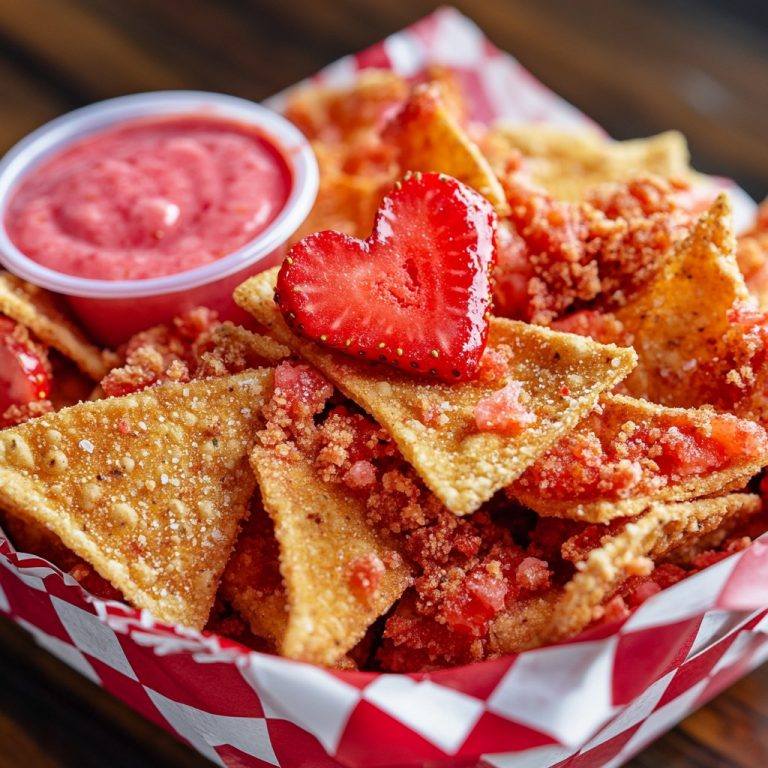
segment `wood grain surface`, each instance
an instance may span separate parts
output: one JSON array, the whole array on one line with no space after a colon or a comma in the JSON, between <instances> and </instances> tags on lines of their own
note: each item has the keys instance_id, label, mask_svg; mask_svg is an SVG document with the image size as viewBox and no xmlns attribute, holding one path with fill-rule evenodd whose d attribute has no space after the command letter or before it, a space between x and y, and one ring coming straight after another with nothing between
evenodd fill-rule
<instances>
[{"instance_id":1,"label":"wood grain surface","mask_svg":"<svg viewBox=\"0 0 768 768\"><path fill-rule=\"evenodd\" d=\"M209 0L0 0L0 152L41 123L67 110L103 98L131 92L169 88L191 88L223 91L258 100L308 75L342 55L364 47L428 13L438 4L419 0ZM513 2L501 0L454 2L484 28L497 45L511 52L544 82L600 122L618 139L679 127L688 137L696 166L704 171L734 177L757 199L768 194L768 16L765 2L716 3L703 0L600 0ZM22 631L0 619L0 768L147 768L201 768L208 763L36 647ZM761 668L690 717L630 763L635 768L763 768L768 765L768 667Z\"/></svg>"}]
</instances>

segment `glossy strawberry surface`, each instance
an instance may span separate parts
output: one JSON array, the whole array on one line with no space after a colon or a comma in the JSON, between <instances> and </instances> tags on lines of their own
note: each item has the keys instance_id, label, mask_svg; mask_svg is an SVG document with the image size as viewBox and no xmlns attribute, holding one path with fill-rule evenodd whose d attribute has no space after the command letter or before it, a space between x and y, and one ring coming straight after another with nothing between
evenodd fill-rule
<instances>
[{"instance_id":1,"label":"glossy strawberry surface","mask_svg":"<svg viewBox=\"0 0 768 768\"><path fill-rule=\"evenodd\" d=\"M334 231L318 232L303 239L292 248L278 275L276 299L288 323L298 334L354 356L393 365L410 372L452 382L474 378L487 340L490 299L489 273L494 260L496 219L490 202L464 184L443 174L410 174L382 200L370 238L362 241Z\"/></svg>"}]
</instances>

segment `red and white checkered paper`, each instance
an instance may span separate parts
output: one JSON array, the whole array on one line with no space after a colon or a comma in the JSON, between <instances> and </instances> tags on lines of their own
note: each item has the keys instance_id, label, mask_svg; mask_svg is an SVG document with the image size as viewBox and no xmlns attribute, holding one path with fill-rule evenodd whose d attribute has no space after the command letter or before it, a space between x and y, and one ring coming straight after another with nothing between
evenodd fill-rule
<instances>
[{"instance_id":1,"label":"red and white checkered paper","mask_svg":"<svg viewBox=\"0 0 768 768\"><path fill-rule=\"evenodd\" d=\"M745 550L649 599L622 625L597 629L571 642L489 662L427 674L399 675L327 670L251 651L227 639L157 623L148 613L91 597L72 579L39 557L16 552L0 535L0 611L28 630L42 647L216 763L229 768L280 766L287 768L365 767L524 768L618 766L690 712L768 658L768 534ZM339 61L316 76L323 81L344 82L363 66L389 67L411 76L430 63L448 64L459 72L472 99L474 117L486 121L498 117L579 125L588 119L542 86L513 59L494 48L474 25L451 9L444 9L365 52ZM735 189L742 216L749 217L751 200Z\"/></svg>"}]
</instances>

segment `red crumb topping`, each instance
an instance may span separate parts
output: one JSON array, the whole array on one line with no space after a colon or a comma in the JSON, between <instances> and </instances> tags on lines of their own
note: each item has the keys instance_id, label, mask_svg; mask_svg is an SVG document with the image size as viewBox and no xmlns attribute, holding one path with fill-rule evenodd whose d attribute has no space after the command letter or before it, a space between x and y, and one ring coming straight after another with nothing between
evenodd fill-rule
<instances>
[{"instance_id":1,"label":"red crumb topping","mask_svg":"<svg viewBox=\"0 0 768 768\"><path fill-rule=\"evenodd\" d=\"M0 314L0 429L22 423L51 411L53 407L49 399L51 395L53 374L46 349L33 341L25 327Z\"/></svg>"},{"instance_id":2,"label":"red crumb topping","mask_svg":"<svg viewBox=\"0 0 768 768\"><path fill-rule=\"evenodd\" d=\"M156 383L167 381L189 381L196 364L195 346L218 324L216 313L205 308L197 308L178 317L169 325L158 326L139 333L132 337L121 350L124 361L124 365L113 370L100 382L106 396L120 396L141 390Z\"/></svg>"},{"instance_id":3,"label":"red crumb topping","mask_svg":"<svg viewBox=\"0 0 768 768\"><path fill-rule=\"evenodd\" d=\"M369 554L358 557L349 564L349 574L348 578L350 589L358 600L367 605L371 604L377 595L381 581L386 572L385 566L381 559L374 553Z\"/></svg>"},{"instance_id":4,"label":"red crumb topping","mask_svg":"<svg viewBox=\"0 0 768 768\"><path fill-rule=\"evenodd\" d=\"M553 329L563 332L571 333L592 338L603 343L614 343L622 345L631 345L631 340L627 336L622 323L613 314L596 310L582 310L557 319L550 325Z\"/></svg>"},{"instance_id":5,"label":"red crumb topping","mask_svg":"<svg viewBox=\"0 0 768 768\"><path fill-rule=\"evenodd\" d=\"M313 368L306 364L289 361L281 362L275 369L274 376L274 386L277 393L285 398L289 414L295 417L310 413L314 414L320 411L333 393L333 386Z\"/></svg>"},{"instance_id":6,"label":"red crumb topping","mask_svg":"<svg viewBox=\"0 0 768 768\"><path fill-rule=\"evenodd\" d=\"M620 306L640 287L649 281L670 249L687 233L692 214L680 204L685 187L661 179L646 177L602 188L581 204L561 201L521 180L517 174L512 173L503 180L511 212L509 221L518 237L500 234L498 266L495 273L497 312L542 324L549 324L569 309L598 301L602 307Z\"/></svg>"},{"instance_id":7,"label":"red crumb topping","mask_svg":"<svg viewBox=\"0 0 768 768\"><path fill-rule=\"evenodd\" d=\"M653 493L666 486L722 470L764 453L768 445L768 436L759 425L727 415L712 415L698 426L682 418L657 419L655 424L639 424L629 421L611 424L600 414L594 412L579 429L565 437L546 453L514 484L512 492L535 493L541 498L584 502L599 499L620 499Z\"/></svg>"},{"instance_id":8,"label":"red crumb topping","mask_svg":"<svg viewBox=\"0 0 768 768\"><path fill-rule=\"evenodd\" d=\"M474 415L476 427L480 431L489 431L512 436L520 434L524 429L536 422L536 415L524 405L525 395L521 384L516 381L512 381L502 388L490 395L480 399L475 407Z\"/></svg>"},{"instance_id":9,"label":"red crumb topping","mask_svg":"<svg viewBox=\"0 0 768 768\"><path fill-rule=\"evenodd\" d=\"M230 322L221 323L216 318L216 313L205 308L197 308L174 319L170 324L151 328L132 337L121 350L125 363L112 371L100 382L105 394L114 396L127 394L164 381L188 381L192 379L236 374L248 369L273 364L273 358L265 359L258 345L253 343L253 335L248 331Z\"/></svg>"},{"instance_id":10,"label":"red crumb topping","mask_svg":"<svg viewBox=\"0 0 768 768\"><path fill-rule=\"evenodd\" d=\"M502 382L509 368L509 364L512 354L512 348L506 344L498 344L492 347L487 347L481 359L480 367L478 377L481 382L487 383Z\"/></svg>"}]
</instances>

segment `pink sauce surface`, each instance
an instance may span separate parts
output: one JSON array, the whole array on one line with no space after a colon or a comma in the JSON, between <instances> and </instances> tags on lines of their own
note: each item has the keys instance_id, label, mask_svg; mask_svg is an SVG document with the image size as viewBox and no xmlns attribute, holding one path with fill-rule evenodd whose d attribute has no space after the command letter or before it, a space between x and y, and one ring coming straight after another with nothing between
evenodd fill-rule
<instances>
[{"instance_id":1,"label":"pink sauce surface","mask_svg":"<svg viewBox=\"0 0 768 768\"><path fill-rule=\"evenodd\" d=\"M270 139L248 125L208 115L181 115L128 122L86 137L66 147L23 177L8 206L5 224L11 240L29 258L56 271L100 280L143 279L178 273L213 262L240 248L260 233L276 218L288 199L292 182L290 169L280 150Z\"/></svg>"}]
</instances>

